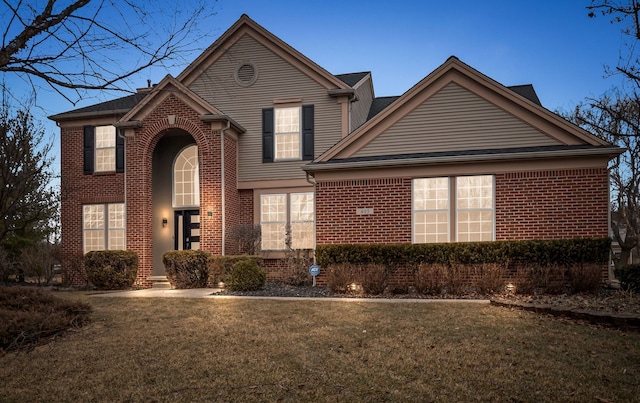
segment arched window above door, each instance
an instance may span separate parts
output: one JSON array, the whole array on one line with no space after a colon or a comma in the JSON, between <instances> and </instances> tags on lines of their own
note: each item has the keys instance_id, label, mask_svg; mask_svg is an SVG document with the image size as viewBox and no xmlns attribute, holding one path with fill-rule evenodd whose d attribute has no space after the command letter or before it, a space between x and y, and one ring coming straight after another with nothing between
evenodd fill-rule
<instances>
[{"instance_id":1,"label":"arched window above door","mask_svg":"<svg viewBox=\"0 0 640 403\"><path fill-rule=\"evenodd\" d=\"M198 149L195 144L186 147L179 153L175 160L173 170L173 207L190 207L199 206L200 202L199 191L199 174Z\"/></svg>"}]
</instances>

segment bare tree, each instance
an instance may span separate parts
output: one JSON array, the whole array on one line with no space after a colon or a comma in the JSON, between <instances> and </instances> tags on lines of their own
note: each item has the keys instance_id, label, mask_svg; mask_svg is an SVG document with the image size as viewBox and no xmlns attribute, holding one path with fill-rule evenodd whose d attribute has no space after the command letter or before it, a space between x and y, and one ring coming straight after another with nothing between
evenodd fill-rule
<instances>
[{"instance_id":1,"label":"bare tree","mask_svg":"<svg viewBox=\"0 0 640 403\"><path fill-rule=\"evenodd\" d=\"M601 16L610 18L612 23L620 25L622 33L626 35L627 41L622 42L620 57L617 66L613 69L606 67L605 71L610 74L620 73L629 79L630 83L634 84L636 89L640 87L640 56L637 54L636 45L637 40L640 39L640 1L636 0L591 0L591 4L587 7L589 17L594 18Z\"/></svg>"},{"instance_id":2,"label":"bare tree","mask_svg":"<svg viewBox=\"0 0 640 403\"><path fill-rule=\"evenodd\" d=\"M625 152L609 163L611 190L611 206L612 214L611 227L615 240L620 246L622 252L615 266L625 265L632 250L640 245L640 139L638 135L640 131L640 98L633 96L618 95L613 98L606 96L596 99L592 99L577 106L569 119L599 137L625 149Z\"/></svg>"},{"instance_id":3,"label":"bare tree","mask_svg":"<svg viewBox=\"0 0 640 403\"><path fill-rule=\"evenodd\" d=\"M159 3L153 0L3 0L0 3L0 25L3 29L0 53L0 70L5 77L10 74L23 80L35 90L42 84L51 88L73 103L80 100L87 90L127 90L127 80L136 74L152 66L170 67L174 63L184 64L204 35L201 29L210 27L209 18L215 14L213 7L214 0L190 0Z\"/></svg>"}]
</instances>

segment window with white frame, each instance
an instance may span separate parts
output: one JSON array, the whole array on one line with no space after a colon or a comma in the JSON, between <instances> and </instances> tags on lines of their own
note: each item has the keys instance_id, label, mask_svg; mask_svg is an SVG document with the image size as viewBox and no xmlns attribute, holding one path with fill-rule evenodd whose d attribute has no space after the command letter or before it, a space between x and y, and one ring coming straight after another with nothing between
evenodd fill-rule
<instances>
[{"instance_id":1,"label":"window with white frame","mask_svg":"<svg viewBox=\"0 0 640 403\"><path fill-rule=\"evenodd\" d=\"M494 241L494 178L491 174L477 176L444 177L434 178L421 178L413 180L413 243L461 242Z\"/></svg>"},{"instance_id":2,"label":"window with white frame","mask_svg":"<svg viewBox=\"0 0 640 403\"><path fill-rule=\"evenodd\" d=\"M108 126L99 126L95 127L95 172L115 171L116 167L116 128L110 125Z\"/></svg>"},{"instance_id":3,"label":"window with white frame","mask_svg":"<svg viewBox=\"0 0 640 403\"><path fill-rule=\"evenodd\" d=\"M449 242L449 178L444 178L431 178L415 179L413 182L413 200L414 218L413 222L414 230L413 238L415 243L428 243Z\"/></svg>"},{"instance_id":4,"label":"window with white frame","mask_svg":"<svg viewBox=\"0 0 640 403\"><path fill-rule=\"evenodd\" d=\"M275 160L301 159L301 107L288 107L286 108L275 108L274 142L275 148Z\"/></svg>"},{"instance_id":5,"label":"window with white frame","mask_svg":"<svg viewBox=\"0 0 640 403\"><path fill-rule=\"evenodd\" d=\"M262 244L262 250L282 250L286 249L287 224L289 224L291 239L291 249L312 249L314 245L314 192L303 192L287 194L263 194L260 198L260 217Z\"/></svg>"},{"instance_id":6,"label":"window with white frame","mask_svg":"<svg viewBox=\"0 0 640 403\"><path fill-rule=\"evenodd\" d=\"M261 248L264 250L281 250L285 248L286 209L286 194L271 194L267 195L261 195L260 201L261 207Z\"/></svg>"},{"instance_id":7,"label":"window with white frame","mask_svg":"<svg viewBox=\"0 0 640 403\"><path fill-rule=\"evenodd\" d=\"M188 207L199 206L200 202L199 187L199 173L198 150L197 145L192 145L183 149L179 154L174 162L173 179L173 207Z\"/></svg>"},{"instance_id":8,"label":"window with white frame","mask_svg":"<svg viewBox=\"0 0 640 403\"><path fill-rule=\"evenodd\" d=\"M490 241L494 239L493 231L494 227L494 205L493 176L487 175L481 176L465 176L456 178L457 241L462 242L467 242Z\"/></svg>"},{"instance_id":9,"label":"window with white frame","mask_svg":"<svg viewBox=\"0 0 640 403\"><path fill-rule=\"evenodd\" d=\"M126 241L125 237L126 227L125 206L122 202L112 204L91 204L83 206L83 235L84 253L95 250L122 250L126 249Z\"/></svg>"},{"instance_id":10,"label":"window with white frame","mask_svg":"<svg viewBox=\"0 0 640 403\"><path fill-rule=\"evenodd\" d=\"M290 196L290 217L291 239L291 245L293 249L312 249L314 246L314 194L311 192L293 193Z\"/></svg>"}]
</instances>

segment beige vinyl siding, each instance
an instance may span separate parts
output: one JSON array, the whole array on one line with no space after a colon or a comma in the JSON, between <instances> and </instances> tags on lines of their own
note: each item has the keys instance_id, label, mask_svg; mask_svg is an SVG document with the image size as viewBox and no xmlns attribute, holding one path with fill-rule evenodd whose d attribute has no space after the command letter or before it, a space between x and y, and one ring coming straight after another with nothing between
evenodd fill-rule
<instances>
[{"instance_id":1,"label":"beige vinyl siding","mask_svg":"<svg viewBox=\"0 0 640 403\"><path fill-rule=\"evenodd\" d=\"M490 149L559 145L563 143L548 136L488 101L454 83L451 83L391 126L352 156L357 157L383 155L392 155L412 153Z\"/></svg>"},{"instance_id":2,"label":"beige vinyl siding","mask_svg":"<svg viewBox=\"0 0 640 403\"><path fill-rule=\"evenodd\" d=\"M373 90L372 78L370 74L355 88L355 95L358 101L351 103L351 113L350 132L356 129L366 121L374 95Z\"/></svg>"},{"instance_id":3,"label":"beige vinyl siding","mask_svg":"<svg viewBox=\"0 0 640 403\"><path fill-rule=\"evenodd\" d=\"M274 108L274 100L291 99L301 99L303 104L314 104L314 154L318 156L342 138L340 124L341 108L334 98L329 97L325 88L264 46L249 35L244 35L198 78L188 87L193 91L222 112L231 117L246 129L246 133L239 136L238 182L249 181L305 178L305 174L300 167L309 161L294 161L262 163L262 108ZM250 61L258 71L258 80L251 87L242 87L236 83L234 75L236 68L244 61Z\"/></svg>"}]
</instances>

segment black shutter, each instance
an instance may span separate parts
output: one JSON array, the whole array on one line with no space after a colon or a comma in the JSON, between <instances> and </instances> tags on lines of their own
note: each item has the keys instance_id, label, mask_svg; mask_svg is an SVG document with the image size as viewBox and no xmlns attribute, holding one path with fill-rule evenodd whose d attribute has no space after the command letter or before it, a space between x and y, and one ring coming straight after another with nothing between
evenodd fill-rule
<instances>
[{"instance_id":1,"label":"black shutter","mask_svg":"<svg viewBox=\"0 0 640 403\"><path fill-rule=\"evenodd\" d=\"M84 139L83 148L83 159L84 163L83 167L84 171L84 174L92 174L94 170L94 126L83 126L83 135Z\"/></svg>"},{"instance_id":2,"label":"black shutter","mask_svg":"<svg viewBox=\"0 0 640 403\"><path fill-rule=\"evenodd\" d=\"M116 151L115 155L116 161L115 160L116 166L116 172L120 173L124 172L125 162L125 147L124 138L118 134L119 129L116 128Z\"/></svg>"},{"instance_id":3,"label":"black shutter","mask_svg":"<svg viewBox=\"0 0 640 403\"><path fill-rule=\"evenodd\" d=\"M262 109L263 131L262 139L263 143L262 145L263 155L263 162L273 162L274 158L274 112L273 108Z\"/></svg>"},{"instance_id":4,"label":"black shutter","mask_svg":"<svg viewBox=\"0 0 640 403\"><path fill-rule=\"evenodd\" d=\"M314 105L304 105L302 108L302 160L314 160Z\"/></svg>"}]
</instances>

